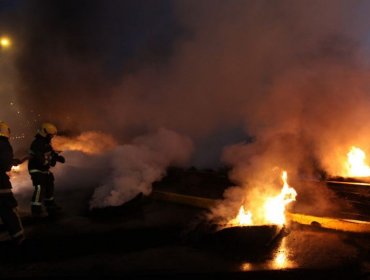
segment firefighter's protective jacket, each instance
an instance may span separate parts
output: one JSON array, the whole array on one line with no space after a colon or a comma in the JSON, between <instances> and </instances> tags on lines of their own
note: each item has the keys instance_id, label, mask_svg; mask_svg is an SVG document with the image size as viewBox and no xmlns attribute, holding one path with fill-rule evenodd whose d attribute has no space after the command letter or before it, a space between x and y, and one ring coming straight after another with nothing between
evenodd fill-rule
<instances>
[{"instance_id":1,"label":"firefighter's protective jacket","mask_svg":"<svg viewBox=\"0 0 370 280\"><path fill-rule=\"evenodd\" d=\"M30 173L34 173L39 172L44 173L48 173L51 166L55 166L57 160L58 161L60 156L54 151L51 145L51 139L48 137L44 137L37 133L34 140L32 143L29 151L30 157L28 164L28 169Z\"/></svg>"},{"instance_id":2,"label":"firefighter's protective jacket","mask_svg":"<svg viewBox=\"0 0 370 280\"><path fill-rule=\"evenodd\" d=\"M9 177L6 172L10 171L12 166L13 166L14 158L13 150L9 142L8 138L4 136L0 136L0 190L11 189L11 184L9 180Z\"/></svg>"}]
</instances>

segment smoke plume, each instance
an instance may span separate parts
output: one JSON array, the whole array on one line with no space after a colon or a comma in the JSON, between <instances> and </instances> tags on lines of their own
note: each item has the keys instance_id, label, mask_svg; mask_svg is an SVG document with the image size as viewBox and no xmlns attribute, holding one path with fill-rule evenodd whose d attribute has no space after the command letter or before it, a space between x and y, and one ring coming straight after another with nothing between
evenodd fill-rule
<instances>
[{"instance_id":1,"label":"smoke plume","mask_svg":"<svg viewBox=\"0 0 370 280\"><path fill-rule=\"evenodd\" d=\"M276 167L287 169L293 177L303 174L316 177L321 169L333 175L340 172L340 165L350 145L359 145L369 154L370 125L366 121L370 104L369 89L369 3L365 1L334 0L322 1L246 1L242 0L160 1L153 3L146 1L53 1L29 0L21 11L23 28L14 28L22 45L15 62L19 76L17 84L19 103L29 120L52 120L64 131L76 133L92 130L102 131L112 135L120 146L116 148L115 155L135 153L148 159L153 164L147 165L150 181L160 179L162 172L152 167L166 165L151 159L158 153L167 154L166 149L143 149L122 145L163 126L192 139L195 151L193 162L215 167L224 147L223 162L232 167L231 178L238 186L259 186L275 176L272 170ZM95 195L114 193L121 195L117 179L99 188ZM307 185L296 186L298 194L306 191ZM320 191L312 191L310 196L322 197ZM211 152L205 148L208 141L213 143ZM122 168L115 178L125 178ZM240 142L251 137L252 143ZM143 183L142 191L146 192L147 184ZM327 208L326 202L322 202L322 209ZM171 157L164 161L171 163Z\"/></svg>"},{"instance_id":2,"label":"smoke plume","mask_svg":"<svg viewBox=\"0 0 370 280\"><path fill-rule=\"evenodd\" d=\"M132 199L140 193L148 196L151 192L152 183L161 179L165 175L167 166L177 166L182 167L188 162L192 147L191 140L176 133L165 129L160 129L158 132L150 135L139 137L133 140L132 144L123 145L116 148L111 155L111 165L112 173L109 181L95 190L90 206L93 207L118 206Z\"/></svg>"}]
</instances>

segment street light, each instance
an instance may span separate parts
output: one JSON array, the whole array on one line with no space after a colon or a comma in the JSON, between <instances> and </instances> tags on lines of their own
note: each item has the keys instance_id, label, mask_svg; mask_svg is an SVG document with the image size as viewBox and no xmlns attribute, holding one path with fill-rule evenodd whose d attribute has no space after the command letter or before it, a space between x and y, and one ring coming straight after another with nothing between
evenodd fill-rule
<instances>
[{"instance_id":1,"label":"street light","mask_svg":"<svg viewBox=\"0 0 370 280\"><path fill-rule=\"evenodd\" d=\"M0 45L2 49L6 49L10 48L12 43L10 38L6 36L1 36L0 39Z\"/></svg>"}]
</instances>

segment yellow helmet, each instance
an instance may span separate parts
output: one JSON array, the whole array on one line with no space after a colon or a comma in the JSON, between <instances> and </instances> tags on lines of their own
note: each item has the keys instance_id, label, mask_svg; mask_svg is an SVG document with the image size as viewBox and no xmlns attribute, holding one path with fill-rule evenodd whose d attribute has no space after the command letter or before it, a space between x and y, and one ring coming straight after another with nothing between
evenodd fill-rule
<instances>
[{"instance_id":1,"label":"yellow helmet","mask_svg":"<svg viewBox=\"0 0 370 280\"><path fill-rule=\"evenodd\" d=\"M38 131L41 136L46 137L48 135L49 135L53 136L57 134L57 129L55 125L47 122L42 124L40 130Z\"/></svg>"},{"instance_id":2,"label":"yellow helmet","mask_svg":"<svg viewBox=\"0 0 370 280\"><path fill-rule=\"evenodd\" d=\"M7 123L1 121L0 124L0 136L4 136L8 138L10 137L10 129Z\"/></svg>"}]
</instances>

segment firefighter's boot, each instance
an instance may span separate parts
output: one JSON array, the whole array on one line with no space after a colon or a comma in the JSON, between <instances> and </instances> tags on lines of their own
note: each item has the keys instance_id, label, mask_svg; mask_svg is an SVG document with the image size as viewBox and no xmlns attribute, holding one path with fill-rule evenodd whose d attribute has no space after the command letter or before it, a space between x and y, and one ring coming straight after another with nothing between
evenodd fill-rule
<instances>
[{"instance_id":1,"label":"firefighter's boot","mask_svg":"<svg viewBox=\"0 0 370 280\"><path fill-rule=\"evenodd\" d=\"M44 210L42 206L43 205L31 205L31 213L33 218L42 218L47 217L47 213Z\"/></svg>"}]
</instances>

